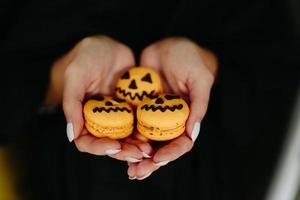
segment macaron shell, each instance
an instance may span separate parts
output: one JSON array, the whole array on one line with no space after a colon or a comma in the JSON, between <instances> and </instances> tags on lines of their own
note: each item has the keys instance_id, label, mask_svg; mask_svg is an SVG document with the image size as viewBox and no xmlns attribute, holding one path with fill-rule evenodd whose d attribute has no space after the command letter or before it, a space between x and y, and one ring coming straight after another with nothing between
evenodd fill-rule
<instances>
[{"instance_id":1,"label":"macaron shell","mask_svg":"<svg viewBox=\"0 0 300 200\"><path fill-rule=\"evenodd\" d=\"M116 85L116 91L115 93L118 98L120 98L124 99L131 104L135 106L137 106L144 100L150 96L153 96L162 93L162 85L159 74L154 70L148 67L138 66L140 67L136 67L132 68L127 72L124 74L128 73L125 79L124 75L119 79ZM134 80L135 87L133 87L129 86L133 83Z\"/></svg>"},{"instance_id":2,"label":"macaron shell","mask_svg":"<svg viewBox=\"0 0 300 200\"><path fill-rule=\"evenodd\" d=\"M142 102L138 108L137 111L137 120L143 124L144 125L150 127L159 127L161 130L165 130L172 129L184 123L187 119L189 115L189 108L186 102L182 99L175 100L174 99L172 103L169 102L168 104L160 105L155 104L155 99L149 99L147 100ZM155 107L160 107L158 106L164 107L168 106L170 107L174 106L182 104L182 109L173 111L169 110L162 111L158 110L155 111L142 109L143 106L146 105L150 106L152 105Z\"/></svg>"},{"instance_id":3,"label":"macaron shell","mask_svg":"<svg viewBox=\"0 0 300 200\"><path fill-rule=\"evenodd\" d=\"M85 123L85 126L89 132L93 135L97 137L108 137L112 139L120 139L124 138L128 136L132 133L133 129L133 126L127 128L121 129L123 128L117 129L112 129L105 127L97 127L97 128L91 125L89 124L91 123Z\"/></svg>"},{"instance_id":4,"label":"macaron shell","mask_svg":"<svg viewBox=\"0 0 300 200\"><path fill-rule=\"evenodd\" d=\"M156 129L148 128L138 123L137 126L138 131L145 137L151 140L158 141L164 141L173 139L179 136L184 133L185 129L185 125L184 124L174 129L164 130L160 130Z\"/></svg>"},{"instance_id":5,"label":"macaron shell","mask_svg":"<svg viewBox=\"0 0 300 200\"><path fill-rule=\"evenodd\" d=\"M94 107L104 107L104 105L96 100L89 100L84 106L84 113L85 119L91 121L95 123L99 126L106 127L122 127L133 123L134 116L133 112L131 108L128 104L124 103L118 105L119 108L126 108L131 111L129 112L131 113L125 112L119 112L121 111L116 112L110 111L112 112L100 112L102 113L97 112L93 112Z\"/></svg>"},{"instance_id":6,"label":"macaron shell","mask_svg":"<svg viewBox=\"0 0 300 200\"><path fill-rule=\"evenodd\" d=\"M85 121L85 126L90 133L97 137L108 137L114 139L120 139L126 137L131 134L133 130L134 116L133 110L131 108L126 102L121 101L117 102L115 98L109 97L103 97L99 100L92 99L86 102L83 109Z\"/></svg>"},{"instance_id":7,"label":"macaron shell","mask_svg":"<svg viewBox=\"0 0 300 200\"><path fill-rule=\"evenodd\" d=\"M189 114L189 108L187 104L183 99L173 95L173 99L168 96L164 94L160 94L158 98L145 100L138 106L137 111L137 118L138 122L137 127L141 134L149 139L161 141L165 140L169 140L177 137L182 134L185 130L185 123L188 118ZM167 97L171 99L167 99Z\"/></svg>"}]
</instances>

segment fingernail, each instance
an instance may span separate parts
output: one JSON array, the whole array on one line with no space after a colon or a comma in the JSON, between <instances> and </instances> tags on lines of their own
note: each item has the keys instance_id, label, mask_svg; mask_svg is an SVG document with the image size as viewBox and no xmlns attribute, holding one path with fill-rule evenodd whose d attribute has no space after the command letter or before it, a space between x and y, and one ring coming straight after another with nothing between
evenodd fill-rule
<instances>
[{"instance_id":1,"label":"fingernail","mask_svg":"<svg viewBox=\"0 0 300 200\"><path fill-rule=\"evenodd\" d=\"M191 136L192 141L193 141L194 143L197 138L199 134L201 125L200 126L200 122L196 122L194 125Z\"/></svg>"},{"instance_id":2,"label":"fingernail","mask_svg":"<svg viewBox=\"0 0 300 200\"><path fill-rule=\"evenodd\" d=\"M127 162L134 163L142 161L140 160L142 159L138 159L131 157L125 157L125 159Z\"/></svg>"},{"instance_id":3,"label":"fingernail","mask_svg":"<svg viewBox=\"0 0 300 200\"><path fill-rule=\"evenodd\" d=\"M163 166L169 163L171 161L165 160L167 161L163 161L156 163L154 163L154 165L159 166Z\"/></svg>"},{"instance_id":4,"label":"fingernail","mask_svg":"<svg viewBox=\"0 0 300 200\"><path fill-rule=\"evenodd\" d=\"M136 179L139 180L143 180L150 176L152 173L153 172L149 172L149 173L142 177Z\"/></svg>"},{"instance_id":5,"label":"fingernail","mask_svg":"<svg viewBox=\"0 0 300 200\"><path fill-rule=\"evenodd\" d=\"M131 180L134 180L138 177L127 177Z\"/></svg>"},{"instance_id":6,"label":"fingernail","mask_svg":"<svg viewBox=\"0 0 300 200\"><path fill-rule=\"evenodd\" d=\"M105 150L105 153L108 155L113 155L118 153L122 150L120 149L107 149L109 150Z\"/></svg>"},{"instance_id":7,"label":"fingernail","mask_svg":"<svg viewBox=\"0 0 300 200\"><path fill-rule=\"evenodd\" d=\"M69 142L72 142L74 138L74 135L73 124L69 122L68 124L67 122L67 129L66 127L67 135Z\"/></svg>"},{"instance_id":8,"label":"fingernail","mask_svg":"<svg viewBox=\"0 0 300 200\"><path fill-rule=\"evenodd\" d=\"M144 152L142 152L143 157L146 158L151 158L151 156Z\"/></svg>"}]
</instances>

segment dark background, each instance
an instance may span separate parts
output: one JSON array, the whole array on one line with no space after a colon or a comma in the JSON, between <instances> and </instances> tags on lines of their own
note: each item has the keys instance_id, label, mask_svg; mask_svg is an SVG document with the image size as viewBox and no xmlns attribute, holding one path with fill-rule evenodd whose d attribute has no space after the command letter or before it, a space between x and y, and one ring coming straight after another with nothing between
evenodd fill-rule
<instances>
[{"instance_id":1,"label":"dark background","mask_svg":"<svg viewBox=\"0 0 300 200\"><path fill-rule=\"evenodd\" d=\"M4 144L13 146L13 160L22 170L18 185L19 193L31 199L97 199L101 198L150 199L191 199L195 194L198 199L262 199L267 188L279 154L281 145L287 131L299 85L300 74L299 29L299 1L291 0L256 0L248 1L228 0L194 1L190 0L164 1L103 1L74 1L60 0L46 1L31 0L21 1L0 1L0 55L3 71L1 80L1 102L2 108L0 141ZM65 132L65 120L60 106L49 112L38 112L47 87L49 69L54 60L66 52L81 39L94 34L106 34L130 46L134 51L137 58L144 47L162 38L174 36L182 36L191 38L201 46L209 48L216 53L219 59L219 73L211 95L211 99L207 115L202 123L202 130L193 150L176 161L162 168L144 181L128 181L125 163L104 157L98 157L78 152L73 144L68 144Z\"/></svg>"}]
</instances>

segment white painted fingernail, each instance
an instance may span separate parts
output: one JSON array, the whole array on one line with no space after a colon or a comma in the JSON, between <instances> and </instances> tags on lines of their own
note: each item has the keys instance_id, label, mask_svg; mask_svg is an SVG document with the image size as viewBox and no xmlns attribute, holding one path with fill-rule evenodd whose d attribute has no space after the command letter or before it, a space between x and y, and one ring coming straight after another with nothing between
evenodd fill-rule
<instances>
[{"instance_id":1,"label":"white painted fingernail","mask_svg":"<svg viewBox=\"0 0 300 200\"><path fill-rule=\"evenodd\" d=\"M118 153L122 150L120 149L107 149L109 150L105 150L105 153L108 155L113 155Z\"/></svg>"},{"instance_id":2,"label":"white painted fingernail","mask_svg":"<svg viewBox=\"0 0 300 200\"><path fill-rule=\"evenodd\" d=\"M69 142L72 142L74 138L74 133L73 124L69 122L68 124L67 122L67 129L66 127L67 135Z\"/></svg>"},{"instance_id":3,"label":"white painted fingernail","mask_svg":"<svg viewBox=\"0 0 300 200\"><path fill-rule=\"evenodd\" d=\"M138 159L131 157L125 157L125 159L127 162L134 163L142 161L140 160L142 159Z\"/></svg>"},{"instance_id":4,"label":"white painted fingernail","mask_svg":"<svg viewBox=\"0 0 300 200\"><path fill-rule=\"evenodd\" d=\"M153 172L149 172L149 173L142 177L136 179L139 180L143 180L150 176L152 173Z\"/></svg>"},{"instance_id":5,"label":"white painted fingernail","mask_svg":"<svg viewBox=\"0 0 300 200\"><path fill-rule=\"evenodd\" d=\"M165 160L167 161L163 161L153 164L157 166L162 166L166 165L171 161Z\"/></svg>"},{"instance_id":6,"label":"white painted fingernail","mask_svg":"<svg viewBox=\"0 0 300 200\"><path fill-rule=\"evenodd\" d=\"M144 152L142 152L143 157L146 158L151 158L151 156Z\"/></svg>"},{"instance_id":7,"label":"white painted fingernail","mask_svg":"<svg viewBox=\"0 0 300 200\"><path fill-rule=\"evenodd\" d=\"M193 141L194 143L197 138L199 134L201 125L200 122L196 122L194 125L191 136L192 141Z\"/></svg>"},{"instance_id":8,"label":"white painted fingernail","mask_svg":"<svg viewBox=\"0 0 300 200\"><path fill-rule=\"evenodd\" d=\"M134 180L138 177L127 177L131 180Z\"/></svg>"}]
</instances>

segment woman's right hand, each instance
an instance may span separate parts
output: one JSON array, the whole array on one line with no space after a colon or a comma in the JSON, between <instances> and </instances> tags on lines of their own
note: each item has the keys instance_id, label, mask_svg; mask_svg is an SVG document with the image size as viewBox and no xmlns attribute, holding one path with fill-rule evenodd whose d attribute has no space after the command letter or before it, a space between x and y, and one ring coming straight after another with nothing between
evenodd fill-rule
<instances>
[{"instance_id":1,"label":"woman's right hand","mask_svg":"<svg viewBox=\"0 0 300 200\"><path fill-rule=\"evenodd\" d=\"M79 151L90 153L96 155L109 155L117 159L132 162L137 162L141 160L143 156L142 151L135 144L125 143L107 138L97 138L88 133L84 127L83 108L83 102L86 97L97 95L113 95L115 83L119 76L127 70L131 66L135 65L134 55L128 47L106 36L94 36L88 37L82 40L69 52L55 63L52 68L52 73L50 86L48 96L55 96L57 102L62 99L64 112L67 122L67 135L70 142L74 141ZM145 150L149 152L151 147L141 144Z\"/></svg>"}]
</instances>

